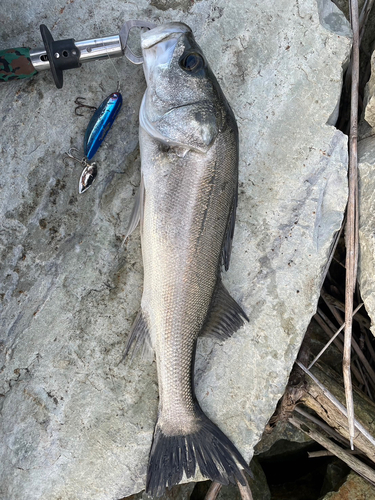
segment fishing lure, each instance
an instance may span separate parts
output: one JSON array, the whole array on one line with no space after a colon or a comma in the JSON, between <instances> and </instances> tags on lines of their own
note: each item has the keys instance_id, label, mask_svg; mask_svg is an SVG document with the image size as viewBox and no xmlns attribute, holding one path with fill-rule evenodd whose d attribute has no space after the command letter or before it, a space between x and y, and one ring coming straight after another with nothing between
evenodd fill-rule
<instances>
[{"instance_id":1,"label":"fishing lure","mask_svg":"<svg viewBox=\"0 0 375 500\"><path fill-rule=\"evenodd\" d=\"M117 91L109 95L96 110L90 121L85 134L84 141L84 153L87 159L91 160L95 155L113 124L122 106L122 97L121 93Z\"/></svg>"},{"instance_id":2,"label":"fishing lure","mask_svg":"<svg viewBox=\"0 0 375 500\"><path fill-rule=\"evenodd\" d=\"M95 111L88 125L84 138L84 156L81 160L75 156L70 152L77 149L71 148L64 158L69 158L80 163L84 168L81 174L79 182L79 194L85 192L91 185L95 179L97 174L97 166L95 162L89 163L95 155L113 124L121 108L123 99L120 92L116 91L108 96ZM93 108L75 100L77 107L84 107Z\"/></svg>"}]
</instances>

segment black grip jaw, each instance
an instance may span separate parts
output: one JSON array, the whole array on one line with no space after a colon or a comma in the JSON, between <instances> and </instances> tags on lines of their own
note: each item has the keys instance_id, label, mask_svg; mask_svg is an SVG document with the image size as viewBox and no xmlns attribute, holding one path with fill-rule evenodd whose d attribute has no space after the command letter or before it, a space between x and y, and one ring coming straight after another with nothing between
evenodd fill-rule
<instances>
[{"instance_id":1,"label":"black grip jaw","mask_svg":"<svg viewBox=\"0 0 375 500\"><path fill-rule=\"evenodd\" d=\"M40 25L40 29L46 52L48 57L53 78L58 89L62 88L63 84L63 71L69 69L81 67L79 60L80 56L80 52L74 43L74 39L70 39L55 41L54 40L48 28L44 24Z\"/></svg>"}]
</instances>

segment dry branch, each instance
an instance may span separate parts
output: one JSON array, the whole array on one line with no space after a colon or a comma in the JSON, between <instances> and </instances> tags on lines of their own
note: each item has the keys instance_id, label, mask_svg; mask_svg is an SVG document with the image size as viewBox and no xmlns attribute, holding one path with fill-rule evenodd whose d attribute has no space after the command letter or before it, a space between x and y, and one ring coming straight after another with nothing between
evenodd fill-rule
<instances>
[{"instance_id":1,"label":"dry branch","mask_svg":"<svg viewBox=\"0 0 375 500\"><path fill-rule=\"evenodd\" d=\"M301 408L297 406L295 409L295 411L309 420L315 424L327 433L328 435L344 445L344 446L348 446L348 440L346 439L340 434L331 427L312 415L305 411Z\"/></svg>"},{"instance_id":2,"label":"dry branch","mask_svg":"<svg viewBox=\"0 0 375 500\"><path fill-rule=\"evenodd\" d=\"M316 315L315 313L314 319L327 335L331 338L333 337L335 331L334 326L322 311L318 308L318 311ZM340 339L336 337L333 341L336 346L340 351L342 354L343 352L343 345Z\"/></svg>"},{"instance_id":3,"label":"dry branch","mask_svg":"<svg viewBox=\"0 0 375 500\"><path fill-rule=\"evenodd\" d=\"M309 369L313 366L330 345L336 338L344 328L345 327L345 323L344 323L331 338L329 341L324 347L318 354L310 364L308 368ZM354 316L358 310L362 307L363 303L361 303L354 311L352 316Z\"/></svg>"},{"instance_id":4,"label":"dry branch","mask_svg":"<svg viewBox=\"0 0 375 500\"><path fill-rule=\"evenodd\" d=\"M333 371L324 365L324 371L317 366L313 367L311 372L297 361L297 364L310 376L305 380L304 394L299 401L315 411L326 423L341 435L349 440L346 409L341 402L345 400L341 378ZM354 442L356 447L373 462L375 463L375 422L374 418L375 412L375 404L363 394L355 389L354 395L357 412L357 420L354 421L355 425ZM329 387L330 391L326 388Z\"/></svg>"},{"instance_id":5,"label":"dry branch","mask_svg":"<svg viewBox=\"0 0 375 500\"><path fill-rule=\"evenodd\" d=\"M319 325L323 330L330 338L334 335L334 331L332 322L325 316L323 312L318 309L319 314L315 314L314 318ZM353 367L353 372L357 379L361 384L364 384L364 381L359 371L356 367ZM343 345L340 339L338 337L332 341L340 351L343 354Z\"/></svg>"},{"instance_id":6,"label":"dry branch","mask_svg":"<svg viewBox=\"0 0 375 500\"><path fill-rule=\"evenodd\" d=\"M241 495L241 499L244 500L253 500L253 497L248 483L244 476L245 482L245 486L243 485L236 479L237 485L239 489Z\"/></svg>"},{"instance_id":7,"label":"dry branch","mask_svg":"<svg viewBox=\"0 0 375 500\"><path fill-rule=\"evenodd\" d=\"M333 456L335 455L331 452L327 450L321 450L323 451L309 452L308 453L308 458L317 458L329 456ZM346 449L345 452L348 454L357 454L359 453L355 450Z\"/></svg>"},{"instance_id":8,"label":"dry branch","mask_svg":"<svg viewBox=\"0 0 375 500\"><path fill-rule=\"evenodd\" d=\"M338 299L331 295L323 288L322 288L321 292L321 296L334 315L340 325L343 321L342 315L337 315L336 309L340 311L345 312L345 304ZM358 322L360 326L362 326L367 329L370 329L371 323L369 319L360 313L356 313L354 319Z\"/></svg>"},{"instance_id":9,"label":"dry branch","mask_svg":"<svg viewBox=\"0 0 375 500\"><path fill-rule=\"evenodd\" d=\"M245 482L245 486L241 485L241 484L236 478L236 481L242 500L253 500L250 488L244 474L242 474ZM220 483L213 481L210 486L209 490L207 492L204 500L216 500L217 497L222 487Z\"/></svg>"},{"instance_id":10,"label":"dry branch","mask_svg":"<svg viewBox=\"0 0 375 500\"><path fill-rule=\"evenodd\" d=\"M358 4L357 0L350 0L351 23L353 32L352 65L351 98L350 131L349 142L349 195L347 211L346 239L346 266L345 309L345 332L344 339L343 372L346 402L348 417L350 445L353 450L354 432L354 408L350 367L352 330L353 300L356 282L358 254L358 220L357 215L358 199L358 177L357 173L358 159L357 143L358 125L358 103L359 81L359 37Z\"/></svg>"},{"instance_id":11,"label":"dry branch","mask_svg":"<svg viewBox=\"0 0 375 500\"><path fill-rule=\"evenodd\" d=\"M221 484L215 481L213 481L210 486L209 490L207 492L204 500L215 500L217 497L219 493L222 486Z\"/></svg>"},{"instance_id":12,"label":"dry branch","mask_svg":"<svg viewBox=\"0 0 375 500\"><path fill-rule=\"evenodd\" d=\"M366 358L357 342L352 337L351 341L353 349L360 359L369 376L369 382L375 390L375 372ZM333 324L320 308L318 308L318 315L315 315L314 318L325 332L331 337L332 337L336 329ZM342 321L340 315L336 316L338 314L335 310L335 306L341 310L345 309L344 304L330 296L322 290L321 295L333 313L337 313L335 316L340 325ZM371 323L363 316L357 313L352 312L352 317L358 320L361 326L369 328ZM352 370L359 382L363 384L365 383L361 375L357 369L352 366ZM333 342L340 351L344 352L340 339L336 338Z\"/></svg>"},{"instance_id":13,"label":"dry branch","mask_svg":"<svg viewBox=\"0 0 375 500\"><path fill-rule=\"evenodd\" d=\"M360 45L365 31L365 30L368 19L374 3L374 0L368 0L370 1L366 1L361 12L361 14L359 20L359 43Z\"/></svg>"},{"instance_id":14,"label":"dry branch","mask_svg":"<svg viewBox=\"0 0 375 500\"><path fill-rule=\"evenodd\" d=\"M343 449L318 432L309 425L294 416L290 421L294 426L300 430L343 461L353 470L372 483L375 484L375 471L355 457L348 453Z\"/></svg>"}]
</instances>

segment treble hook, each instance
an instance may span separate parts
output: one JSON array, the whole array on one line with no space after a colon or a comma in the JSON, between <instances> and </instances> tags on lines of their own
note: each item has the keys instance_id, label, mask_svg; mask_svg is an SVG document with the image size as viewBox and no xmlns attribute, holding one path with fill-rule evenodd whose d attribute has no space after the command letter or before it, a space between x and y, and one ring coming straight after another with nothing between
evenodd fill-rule
<instances>
[{"instance_id":1,"label":"treble hook","mask_svg":"<svg viewBox=\"0 0 375 500\"><path fill-rule=\"evenodd\" d=\"M64 154L63 160L66 165L66 159L71 159L79 163L84 166L86 166L87 162L86 158L85 157L81 159L79 158L78 158L72 154L72 151L77 151L79 154L79 150L77 148L73 147L66 152Z\"/></svg>"},{"instance_id":2,"label":"treble hook","mask_svg":"<svg viewBox=\"0 0 375 500\"><path fill-rule=\"evenodd\" d=\"M81 100L86 100L86 98L82 97L77 97L74 102L77 106L75 108L75 114L78 116L85 116L82 114L77 112L78 109L81 108L86 108L90 109L97 110L97 107L93 106L90 106L81 102Z\"/></svg>"},{"instance_id":3,"label":"treble hook","mask_svg":"<svg viewBox=\"0 0 375 500\"><path fill-rule=\"evenodd\" d=\"M79 193L81 194L87 190L91 185L95 179L97 175L97 164L94 162L90 164L85 156L81 159L80 159L73 155L71 151L75 151L79 152L77 148L71 147L69 151L64 154L63 160L66 165L66 159L71 159L79 163L84 167L80 177L79 184Z\"/></svg>"}]
</instances>

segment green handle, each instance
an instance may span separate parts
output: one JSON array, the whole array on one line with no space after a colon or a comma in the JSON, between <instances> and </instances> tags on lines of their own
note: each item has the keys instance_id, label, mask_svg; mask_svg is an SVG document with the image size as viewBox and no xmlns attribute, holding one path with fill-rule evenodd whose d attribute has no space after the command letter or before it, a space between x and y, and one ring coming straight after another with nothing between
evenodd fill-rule
<instances>
[{"instance_id":1,"label":"green handle","mask_svg":"<svg viewBox=\"0 0 375 500\"><path fill-rule=\"evenodd\" d=\"M28 78L34 76L37 72L31 62L30 53L30 49L22 47L20 48L16 48L0 51L0 81L11 81L11 80Z\"/></svg>"}]
</instances>

